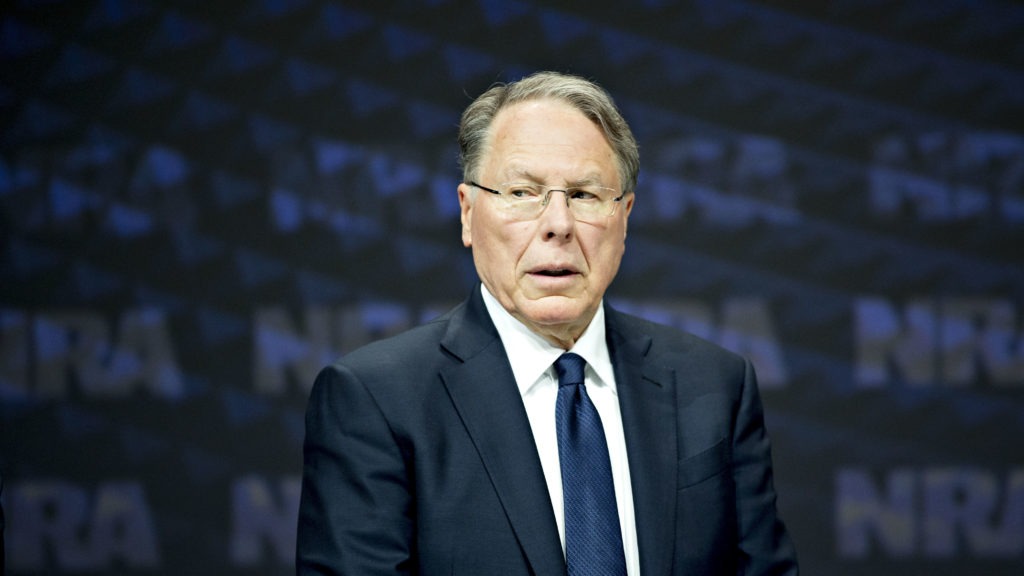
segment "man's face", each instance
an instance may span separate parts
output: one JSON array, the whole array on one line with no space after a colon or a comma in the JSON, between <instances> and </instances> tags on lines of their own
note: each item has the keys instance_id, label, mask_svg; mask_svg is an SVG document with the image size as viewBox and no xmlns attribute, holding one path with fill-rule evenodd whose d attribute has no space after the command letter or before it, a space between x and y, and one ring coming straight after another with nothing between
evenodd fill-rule
<instances>
[{"instance_id":1,"label":"man's face","mask_svg":"<svg viewBox=\"0 0 1024 576\"><path fill-rule=\"evenodd\" d=\"M475 265L482 282L512 316L549 341L568 349L585 330L619 267L625 246L627 220L635 198L631 192L623 199L613 215L593 222L579 222L572 215L561 192L552 192L547 206L535 220L515 221L499 209L499 200L486 191L475 190L466 184L459 185L463 244L472 248ZM499 112L492 124L490 142L478 172L480 184L494 189L508 182L530 182L560 188L586 181L619 190L621 186L614 154L600 129L570 105L554 100L536 100L515 104Z\"/></svg>"}]
</instances>

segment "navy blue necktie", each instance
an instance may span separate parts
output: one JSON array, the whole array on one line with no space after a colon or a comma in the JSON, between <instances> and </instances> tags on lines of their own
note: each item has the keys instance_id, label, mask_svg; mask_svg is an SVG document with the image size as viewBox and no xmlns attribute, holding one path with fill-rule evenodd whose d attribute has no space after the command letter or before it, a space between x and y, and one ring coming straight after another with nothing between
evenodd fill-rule
<instances>
[{"instance_id":1,"label":"navy blue necktie","mask_svg":"<svg viewBox=\"0 0 1024 576\"><path fill-rule=\"evenodd\" d=\"M556 422L564 501L565 539L568 574L572 576L624 576L626 572L624 554L608 449L600 417L586 390L584 383L584 359L576 354L566 353L559 357L554 364L559 379L559 389L556 404Z\"/></svg>"}]
</instances>

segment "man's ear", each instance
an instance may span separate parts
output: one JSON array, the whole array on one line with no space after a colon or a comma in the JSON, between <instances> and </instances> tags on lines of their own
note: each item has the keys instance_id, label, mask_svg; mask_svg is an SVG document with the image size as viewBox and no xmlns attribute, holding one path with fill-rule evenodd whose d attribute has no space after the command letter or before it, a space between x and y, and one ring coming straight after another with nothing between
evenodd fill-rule
<instances>
[{"instance_id":1,"label":"man's ear","mask_svg":"<svg viewBox=\"0 0 1024 576\"><path fill-rule=\"evenodd\" d=\"M458 187L458 196L460 207L460 217L462 228L462 241L465 247L469 248L472 244L472 235L471 231L473 203L473 192L468 184L462 182Z\"/></svg>"},{"instance_id":2,"label":"man's ear","mask_svg":"<svg viewBox=\"0 0 1024 576\"><path fill-rule=\"evenodd\" d=\"M624 212L624 240L628 229L628 218L633 208L634 204L635 197L635 193L629 192L623 200L622 203L624 204L623 208Z\"/></svg>"}]
</instances>

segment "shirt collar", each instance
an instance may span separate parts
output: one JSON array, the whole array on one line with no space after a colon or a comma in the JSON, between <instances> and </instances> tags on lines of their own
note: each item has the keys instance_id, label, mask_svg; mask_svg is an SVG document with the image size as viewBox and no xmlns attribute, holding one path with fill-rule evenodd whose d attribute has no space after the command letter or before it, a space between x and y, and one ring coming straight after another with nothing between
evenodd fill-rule
<instances>
[{"instance_id":1,"label":"shirt collar","mask_svg":"<svg viewBox=\"0 0 1024 576\"><path fill-rule=\"evenodd\" d=\"M551 344L511 315L481 283L481 291L486 308L500 336L521 394L525 394L551 367L554 362L565 350ZM592 369L597 378L596 384L609 386L615 391L615 379L605 336L603 300L589 325L570 351L580 355Z\"/></svg>"}]
</instances>

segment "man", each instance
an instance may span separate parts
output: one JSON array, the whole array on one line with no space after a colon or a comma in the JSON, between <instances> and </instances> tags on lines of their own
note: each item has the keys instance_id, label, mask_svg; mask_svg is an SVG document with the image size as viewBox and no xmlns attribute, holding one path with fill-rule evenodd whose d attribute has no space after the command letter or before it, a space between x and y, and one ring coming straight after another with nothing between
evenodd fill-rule
<instances>
[{"instance_id":1,"label":"man","mask_svg":"<svg viewBox=\"0 0 1024 576\"><path fill-rule=\"evenodd\" d=\"M622 258L639 165L636 141L608 95L591 81L555 73L540 73L508 85L494 86L470 105L463 115L459 135L464 181L458 186L463 243L470 248L481 283L465 303L429 324L353 352L318 375L309 401L297 555L298 574L638 575L796 574L795 551L776 513L770 455L753 369L746 360L690 335L614 311L602 301Z\"/></svg>"}]
</instances>

